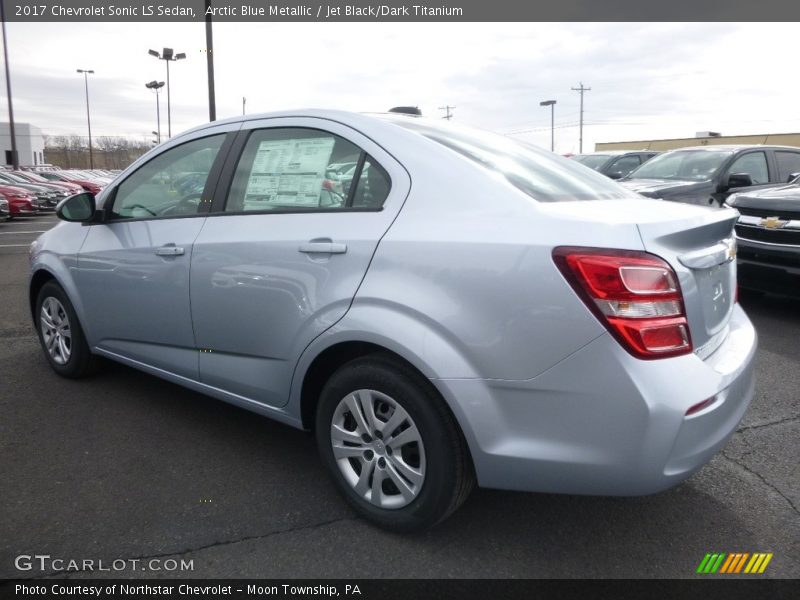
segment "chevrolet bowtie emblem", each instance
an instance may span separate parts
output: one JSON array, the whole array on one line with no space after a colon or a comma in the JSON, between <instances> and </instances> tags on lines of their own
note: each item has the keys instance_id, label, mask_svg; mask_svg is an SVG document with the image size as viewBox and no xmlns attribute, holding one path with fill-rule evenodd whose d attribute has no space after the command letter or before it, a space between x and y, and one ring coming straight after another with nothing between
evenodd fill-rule
<instances>
[{"instance_id":1,"label":"chevrolet bowtie emblem","mask_svg":"<svg viewBox=\"0 0 800 600\"><path fill-rule=\"evenodd\" d=\"M729 239L723 241L726 247L726 260L730 261L736 258L737 252L737 247L735 239Z\"/></svg>"},{"instance_id":2,"label":"chevrolet bowtie emblem","mask_svg":"<svg viewBox=\"0 0 800 600\"><path fill-rule=\"evenodd\" d=\"M776 216L774 217L769 217L762 219L759 223L760 226L771 229L779 229L785 227L789 221L782 220Z\"/></svg>"}]
</instances>

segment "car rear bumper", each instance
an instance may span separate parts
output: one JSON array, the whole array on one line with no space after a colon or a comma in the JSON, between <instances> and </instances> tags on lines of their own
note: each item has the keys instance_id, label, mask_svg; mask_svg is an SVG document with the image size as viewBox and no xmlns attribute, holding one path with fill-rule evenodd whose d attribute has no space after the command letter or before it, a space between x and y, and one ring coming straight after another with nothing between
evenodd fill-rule
<instances>
[{"instance_id":1,"label":"car rear bumper","mask_svg":"<svg viewBox=\"0 0 800 600\"><path fill-rule=\"evenodd\" d=\"M755 330L742 309L736 304L724 343L704 361L695 355L646 362L630 356L611 336L605 333L535 379L524 381L482 380L432 380L452 405L470 446L479 484L483 487L544 492L608 495L644 495L664 490L686 479L723 448L745 413L754 393L753 361L757 342ZM685 414L691 406L713 397L713 403L689 417Z\"/></svg>"},{"instance_id":2,"label":"car rear bumper","mask_svg":"<svg viewBox=\"0 0 800 600\"><path fill-rule=\"evenodd\" d=\"M738 280L741 287L780 294L800 295L800 247L772 244L766 244L738 238L737 242L738 248Z\"/></svg>"}]
</instances>

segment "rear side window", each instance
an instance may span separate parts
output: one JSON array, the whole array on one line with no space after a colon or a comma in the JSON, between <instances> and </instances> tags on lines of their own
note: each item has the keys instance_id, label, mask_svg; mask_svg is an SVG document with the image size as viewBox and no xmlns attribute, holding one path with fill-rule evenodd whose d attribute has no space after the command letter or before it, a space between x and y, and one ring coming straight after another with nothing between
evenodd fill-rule
<instances>
[{"instance_id":1,"label":"rear side window","mask_svg":"<svg viewBox=\"0 0 800 600\"><path fill-rule=\"evenodd\" d=\"M225 207L225 212L308 211L355 208L381 208L388 194L389 184L387 173L353 143L339 136L322 130L299 128L256 129L250 136L238 163Z\"/></svg>"},{"instance_id":2,"label":"rear side window","mask_svg":"<svg viewBox=\"0 0 800 600\"><path fill-rule=\"evenodd\" d=\"M787 182L792 174L800 173L800 153L788 151L776 151L775 154L778 170L778 180L782 182Z\"/></svg>"},{"instance_id":3,"label":"rear side window","mask_svg":"<svg viewBox=\"0 0 800 600\"><path fill-rule=\"evenodd\" d=\"M512 184L535 200L545 202L631 198L640 198L605 176L587 169L578 163L541 149L495 134L450 125L446 126L435 125L410 118L399 118L394 121L397 125L416 132L464 156L485 168L501 174Z\"/></svg>"}]
</instances>

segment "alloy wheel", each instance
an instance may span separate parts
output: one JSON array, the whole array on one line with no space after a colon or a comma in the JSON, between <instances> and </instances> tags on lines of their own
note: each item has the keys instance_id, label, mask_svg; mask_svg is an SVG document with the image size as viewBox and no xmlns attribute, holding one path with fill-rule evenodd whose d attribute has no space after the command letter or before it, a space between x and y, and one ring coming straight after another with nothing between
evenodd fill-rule
<instances>
[{"instance_id":1,"label":"alloy wheel","mask_svg":"<svg viewBox=\"0 0 800 600\"><path fill-rule=\"evenodd\" d=\"M46 298L42 304L40 318L42 337L46 351L56 364L63 365L69 361L72 348L72 334L68 315L59 300L51 296Z\"/></svg>"},{"instance_id":2,"label":"alloy wheel","mask_svg":"<svg viewBox=\"0 0 800 600\"><path fill-rule=\"evenodd\" d=\"M408 505L418 496L425 480L426 463L424 446L419 429L405 409L389 396L375 390L361 389L348 394L341 400L333 414L330 432L334 457L343 476L358 496L375 506L386 509L398 509Z\"/></svg>"}]
</instances>

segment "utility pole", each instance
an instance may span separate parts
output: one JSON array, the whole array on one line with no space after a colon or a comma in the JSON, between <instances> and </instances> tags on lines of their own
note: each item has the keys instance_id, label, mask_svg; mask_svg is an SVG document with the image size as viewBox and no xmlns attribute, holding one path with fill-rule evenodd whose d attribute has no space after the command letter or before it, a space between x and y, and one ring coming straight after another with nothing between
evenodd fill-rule
<instances>
[{"instance_id":1,"label":"utility pole","mask_svg":"<svg viewBox=\"0 0 800 600\"><path fill-rule=\"evenodd\" d=\"M206 30L207 60L208 98L209 96L209 121L212 122L216 120L215 85L213 54L213 45L212 22L210 7L211 7L211 0L206 0L205 4L206 8L206 13L205 26Z\"/></svg>"},{"instance_id":2,"label":"utility pole","mask_svg":"<svg viewBox=\"0 0 800 600\"><path fill-rule=\"evenodd\" d=\"M443 110L446 111L446 115L443 118L449 121L452 117L451 109L455 109L457 107L455 106L446 105L442 107L439 107L439 110Z\"/></svg>"},{"instance_id":3,"label":"utility pole","mask_svg":"<svg viewBox=\"0 0 800 600\"><path fill-rule=\"evenodd\" d=\"M246 113L245 112L246 99L247 98L243 96L242 99L242 111L243 117Z\"/></svg>"},{"instance_id":4,"label":"utility pole","mask_svg":"<svg viewBox=\"0 0 800 600\"><path fill-rule=\"evenodd\" d=\"M12 99L10 73L10 69L8 57L7 42L6 21L4 11L4 2L0 1L0 20L2 23L3 47L4 55L5 77L6 81L9 118L9 127L11 146L11 163L14 170L19 170L19 159L17 149Z\"/></svg>"},{"instance_id":5,"label":"utility pole","mask_svg":"<svg viewBox=\"0 0 800 600\"><path fill-rule=\"evenodd\" d=\"M584 100L584 93L591 90L591 88L586 88L581 81L578 88L572 87L571 90L580 92L580 115L579 138L579 153L582 153L583 132Z\"/></svg>"},{"instance_id":6,"label":"utility pole","mask_svg":"<svg viewBox=\"0 0 800 600\"><path fill-rule=\"evenodd\" d=\"M77 69L77 73L84 75L85 83L86 106L87 114L88 136L89 148L90 168L94 170L93 155L92 137L91 130L88 84L88 74L94 74L94 70Z\"/></svg>"}]
</instances>

